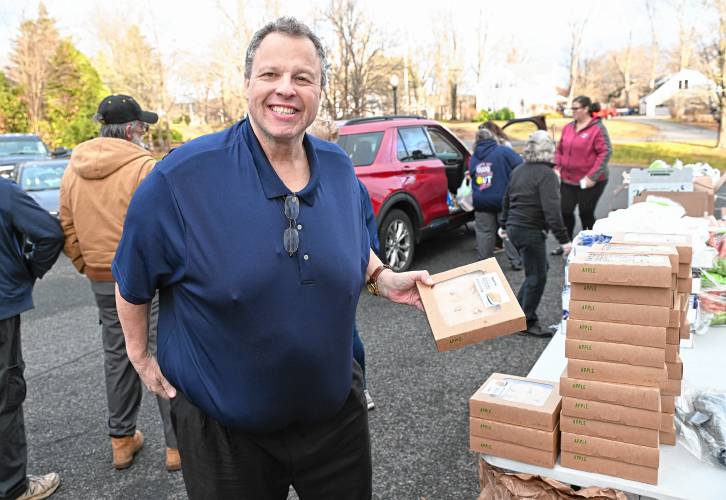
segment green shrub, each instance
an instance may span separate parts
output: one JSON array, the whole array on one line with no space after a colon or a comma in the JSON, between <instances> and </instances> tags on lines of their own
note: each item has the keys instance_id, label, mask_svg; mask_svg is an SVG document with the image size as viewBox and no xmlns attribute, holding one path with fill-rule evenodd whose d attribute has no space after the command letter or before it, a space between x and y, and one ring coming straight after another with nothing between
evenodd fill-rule
<instances>
[{"instance_id":1,"label":"green shrub","mask_svg":"<svg viewBox=\"0 0 726 500\"><path fill-rule=\"evenodd\" d=\"M473 121L478 122L485 122L490 120L495 121L505 121L510 120L515 118L515 115L513 111L506 107L505 107L498 110L494 111L490 109L480 111Z\"/></svg>"},{"instance_id":2,"label":"green shrub","mask_svg":"<svg viewBox=\"0 0 726 500\"><path fill-rule=\"evenodd\" d=\"M480 110L476 117L474 119L475 122L480 123L488 121L490 119L489 116L490 111L488 110Z\"/></svg>"}]
</instances>

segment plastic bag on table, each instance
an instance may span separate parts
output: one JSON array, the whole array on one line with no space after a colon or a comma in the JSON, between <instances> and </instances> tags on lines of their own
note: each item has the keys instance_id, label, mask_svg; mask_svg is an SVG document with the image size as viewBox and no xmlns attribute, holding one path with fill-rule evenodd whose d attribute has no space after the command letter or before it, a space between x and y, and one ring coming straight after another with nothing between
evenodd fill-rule
<instances>
[{"instance_id":1,"label":"plastic bag on table","mask_svg":"<svg viewBox=\"0 0 726 500\"><path fill-rule=\"evenodd\" d=\"M720 262L716 269L708 270L702 270L701 275L701 282L702 290L698 295L699 319L696 329L696 333L701 333L701 330L710 326L721 326L726 325L726 275L722 274L726 269L721 269L721 263L726 262L724 259L716 259Z\"/></svg>"},{"instance_id":2,"label":"plastic bag on table","mask_svg":"<svg viewBox=\"0 0 726 500\"><path fill-rule=\"evenodd\" d=\"M470 212L474 210L473 203L473 194L471 186L471 178L467 175L463 180L457 191L456 196L456 200L459 206L465 211Z\"/></svg>"},{"instance_id":3,"label":"plastic bag on table","mask_svg":"<svg viewBox=\"0 0 726 500\"><path fill-rule=\"evenodd\" d=\"M477 500L516 500L525 499L548 500L580 500L584 499L599 500L627 500L626 495L619 491L607 488L591 487L585 488L575 491L571 487L560 482L546 477L522 473L512 473L491 465L484 460L480 458L480 480L481 492Z\"/></svg>"},{"instance_id":4,"label":"plastic bag on table","mask_svg":"<svg viewBox=\"0 0 726 500\"><path fill-rule=\"evenodd\" d=\"M721 468L726 468L726 393L707 389L693 389L684 384L683 393L676 401L675 421L679 442L692 454L703 462L709 463Z\"/></svg>"}]
</instances>

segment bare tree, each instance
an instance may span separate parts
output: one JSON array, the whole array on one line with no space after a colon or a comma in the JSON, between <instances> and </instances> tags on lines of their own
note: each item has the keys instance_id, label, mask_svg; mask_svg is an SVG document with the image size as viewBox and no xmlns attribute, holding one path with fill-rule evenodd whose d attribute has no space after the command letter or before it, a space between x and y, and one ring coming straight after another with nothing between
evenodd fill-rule
<instances>
[{"instance_id":1,"label":"bare tree","mask_svg":"<svg viewBox=\"0 0 726 500\"><path fill-rule=\"evenodd\" d=\"M653 0L645 0L645 6L648 17L651 33L651 42L650 65L649 88L652 92L655 88L655 85L658 61L659 51L658 32L656 20L656 11L654 5Z\"/></svg>"},{"instance_id":2,"label":"bare tree","mask_svg":"<svg viewBox=\"0 0 726 500\"><path fill-rule=\"evenodd\" d=\"M568 51L569 81L569 87L567 101L568 108L570 107L575 96L576 84L578 80L579 70L582 55L583 41L583 36L589 19L586 17L581 19L574 21L569 24L569 31L570 35Z\"/></svg>"},{"instance_id":3,"label":"bare tree","mask_svg":"<svg viewBox=\"0 0 726 500\"><path fill-rule=\"evenodd\" d=\"M691 14L695 8L695 0L673 0L673 4L678 25L678 37L677 70L680 71L689 67L694 48L693 42L696 32L696 24L693 19Z\"/></svg>"},{"instance_id":4,"label":"bare tree","mask_svg":"<svg viewBox=\"0 0 726 500\"><path fill-rule=\"evenodd\" d=\"M633 83L631 74L633 61L632 30L630 30L628 38L628 42L624 50L617 52L615 52L613 56L620 75L623 81L624 102L626 107L631 106L631 88Z\"/></svg>"},{"instance_id":5,"label":"bare tree","mask_svg":"<svg viewBox=\"0 0 726 500\"><path fill-rule=\"evenodd\" d=\"M325 20L333 29L337 51L332 53L329 83L325 96L325 107L330 117L362 116L374 106L377 99L373 99L375 87L387 86L388 75L381 71L381 66L383 53L379 35L374 25L368 19L354 0L332 0L323 16Z\"/></svg>"},{"instance_id":6,"label":"bare tree","mask_svg":"<svg viewBox=\"0 0 726 500\"><path fill-rule=\"evenodd\" d=\"M46 87L52 71L51 60L59 45L60 39L54 19L50 18L45 6L41 1L38 11L38 16L36 20L27 20L22 23L10 57L10 64L8 70L8 77L22 89L21 100L26 104L30 127L34 134L40 132L40 124L44 117L44 108Z\"/></svg>"},{"instance_id":7,"label":"bare tree","mask_svg":"<svg viewBox=\"0 0 726 500\"><path fill-rule=\"evenodd\" d=\"M717 26L715 39L705 44L701 50L708 74L715 84L716 101L715 112L716 119L719 125L717 143L716 147L726 149L726 34L726 0L708 0L707 6L716 13Z\"/></svg>"}]
</instances>

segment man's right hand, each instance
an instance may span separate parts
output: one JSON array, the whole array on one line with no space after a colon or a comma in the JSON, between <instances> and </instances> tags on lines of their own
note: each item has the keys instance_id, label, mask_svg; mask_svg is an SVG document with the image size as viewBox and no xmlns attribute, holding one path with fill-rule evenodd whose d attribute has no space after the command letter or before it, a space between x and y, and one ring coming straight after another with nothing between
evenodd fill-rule
<instances>
[{"instance_id":1,"label":"man's right hand","mask_svg":"<svg viewBox=\"0 0 726 500\"><path fill-rule=\"evenodd\" d=\"M572 249L572 242L561 245L561 247L563 251L563 257L567 258L566 257L568 256Z\"/></svg>"},{"instance_id":2,"label":"man's right hand","mask_svg":"<svg viewBox=\"0 0 726 500\"><path fill-rule=\"evenodd\" d=\"M151 392L165 399L173 399L176 395L176 390L166 379L162 374L156 358L148 352L145 358L137 361L131 360L133 365L147 389Z\"/></svg>"}]
</instances>

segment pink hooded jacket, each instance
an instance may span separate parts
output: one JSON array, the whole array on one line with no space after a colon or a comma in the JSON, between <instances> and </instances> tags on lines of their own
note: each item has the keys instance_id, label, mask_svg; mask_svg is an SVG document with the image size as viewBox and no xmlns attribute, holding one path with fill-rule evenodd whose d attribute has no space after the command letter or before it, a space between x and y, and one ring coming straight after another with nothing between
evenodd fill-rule
<instances>
[{"instance_id":1,"label":"pink hooded jacket","mask_svg":"<svg viewBox=\"0 0 726 500\"><path fill-rule=\"evenodd\" d=\"M555 152L555 161L557 168L560 172L562 181L568 184L577 185L584 176L596 181L603 181L607 179L608 173L608 161L613 151L607 130L599 118L594 118L577 134L574 121L566 125L562 131L562 135Z\"/></svg>"}]
</instances>

